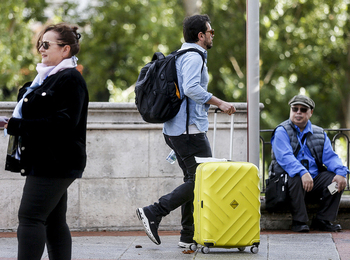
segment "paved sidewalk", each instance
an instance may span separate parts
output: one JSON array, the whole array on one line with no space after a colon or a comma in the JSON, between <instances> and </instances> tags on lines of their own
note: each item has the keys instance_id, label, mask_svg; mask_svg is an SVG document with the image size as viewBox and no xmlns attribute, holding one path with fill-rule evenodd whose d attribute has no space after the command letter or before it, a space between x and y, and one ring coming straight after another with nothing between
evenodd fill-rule
<instances>
[{"instance_id":1,"label":"paved sidewalk","mask_svg":"<svg viewBox=\"0 0 350 260\"><path fill-rule=\"evenodd\" d=\"M266 259L273 260L277 259L300 260L308 259L317 260L350 260L350 229L339 233L313 232L300 234L287 231L265 231L261 232L261 236L259 250L258 254L252 254L249 248L242 252L237 249L231 249L211 248L209 254L204 254L199 251L193 252L177 247L177 243L179 238L179 232L171 231L159 231L162 243L158 246L151 242L144 232L72 232L73 238L73 254L72 258L75 260L92 259L96 260L109 259L121 259L125 260L136 259L162 259L166 260L181 259L185 260L190 259L208 259L212 260L219 259L236 259L253 260ZM11 260L16 259L17 246L16 233L0 233L0 260ZM46 251L43 259L48 259Z\"/></svg>"}]
</instances>

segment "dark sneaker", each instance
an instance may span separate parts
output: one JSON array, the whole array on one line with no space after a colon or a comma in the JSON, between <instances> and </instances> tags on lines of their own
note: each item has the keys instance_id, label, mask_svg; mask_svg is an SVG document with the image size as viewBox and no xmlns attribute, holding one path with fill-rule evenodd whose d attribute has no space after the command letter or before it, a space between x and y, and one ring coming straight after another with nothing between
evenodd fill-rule
<instances>
[{"instance_id":1,"label":"dark sneaker","mask_svg":"<svg viewBox=\"0 0 350 260\"><path fill-rule=\"evenodd\" d=\"M157 219L147 207L143 207L145 208L139 208L135 211L139 219L142 223L144 227L145 231L148 236L155 244L160 245L161 243L160 239L158 235L158 229L159 223Z\"/></svg>"},{"instance_id":2,"label":"dark sneaker","mask_svg":"<svg viewBox=\"0 0 350 260\"><path fill-rule=\"evenodd\" d=\"M309 227L305 222L293 221L292 225L291 230L295 232L309 232Z\"/></svg>"},{"instance_id":3,"label":"dark sneaker","mask_svg":"<svg viewBox=\"0 0 350 260\"><path fill-rule=\"evenodd\" d=\"M339 224L333 224L329 221L325 220L321 220L316 218L312 221L312 223L311 227L316 230L332 232L338 232L342 230L341 225Z\"/></svg>"}]
</instances>

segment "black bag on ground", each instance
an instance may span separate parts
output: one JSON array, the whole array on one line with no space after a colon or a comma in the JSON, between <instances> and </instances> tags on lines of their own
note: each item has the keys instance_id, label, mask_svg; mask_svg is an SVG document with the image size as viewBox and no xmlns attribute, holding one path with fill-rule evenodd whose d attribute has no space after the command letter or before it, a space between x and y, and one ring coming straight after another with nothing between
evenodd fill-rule
<instances>
[{"instance_id":1,"label":"black bag on ground","mask_svg":"<svg viewBox=\"0 0 350 260\"><path fill-rule=\"evenodd\" d=\"M182 102L178 86L178 82L175 61L177 57L189 51L193 51L199 53L203 60L203 68L205 60L204 54L199 50L195 48L190 48L182 50L175 51L165 57L161 52L154 53L152 61L144 66L141 70L135 86L135 103L144 121L151 123L163 123L175 117L179 110Z\"/></svg>"},{"instance_id":2,"label":"black bag on ground","mask_svg":"<svg viewBox=\"0 0 350 260\"><path fill-rule=\"evenodd\" d=\"M266 210L267 210L271 212L276 211L283 210L287 208L289 204L288 195L287 185L288 175L285 171L284 173L273 175L275 174L271 174L271 176L266 181L266 190L265 194Z\"/></svg>"}]
</instances>

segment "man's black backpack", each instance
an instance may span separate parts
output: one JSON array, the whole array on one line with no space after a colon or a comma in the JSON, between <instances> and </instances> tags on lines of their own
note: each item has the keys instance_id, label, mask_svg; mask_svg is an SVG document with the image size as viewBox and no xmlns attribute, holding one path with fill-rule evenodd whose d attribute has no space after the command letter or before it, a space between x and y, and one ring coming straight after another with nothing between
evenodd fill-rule
<instances>
[{"instance_id":1,"label":"man's black backpack","mask_svg":"<svg viewBox=\"0 0 350 260\"><path fill-rule=\"evenodd\" d=\"M205 59L203 52L195 48L191 48L182 50L175 51L165 57L161 52L154 53L152 61L145 65L141 70L135 86L135 102L140 113L144 121L151 123L163 123L175 117L179 110L182 102L179 89L175 63L176 57L177 57L189 51L197 52L202 56L203 62L202 70L204 65Z\"/></svg>"}]
</instances>

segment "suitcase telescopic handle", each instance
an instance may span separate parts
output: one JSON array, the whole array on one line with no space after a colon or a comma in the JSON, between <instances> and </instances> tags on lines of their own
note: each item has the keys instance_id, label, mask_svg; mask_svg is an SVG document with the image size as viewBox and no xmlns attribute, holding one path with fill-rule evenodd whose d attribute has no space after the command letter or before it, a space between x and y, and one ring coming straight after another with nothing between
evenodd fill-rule
<instances>
[{"instance_id":1,"label":"suitcase telescopic handle","mask_svg":"<svg viewBox=\"0 0 350 260\"><path fill-rule=\"evenodd\" d=\"M212 155L215 159L215 154L216 138L217 120L217 113L223 111L219 108L216 108L214 114L214 120L213 137L213 144ZM230 127L230 150L229 159L232 160L233 154L233 142L234 124L234 114L231 114Z\"/></svg>"}]
</instances>

